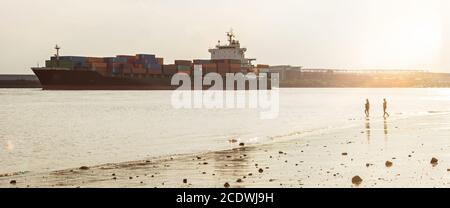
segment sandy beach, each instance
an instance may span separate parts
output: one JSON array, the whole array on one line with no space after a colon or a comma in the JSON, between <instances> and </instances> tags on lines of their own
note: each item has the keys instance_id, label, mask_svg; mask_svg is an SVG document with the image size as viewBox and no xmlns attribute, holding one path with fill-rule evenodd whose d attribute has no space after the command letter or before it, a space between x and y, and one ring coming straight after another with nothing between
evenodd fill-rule
<instances>
[{"instance_id":1,"label":"sandy beach","mask_svg":"<svg viewBox=\"0 0 450 208\"><path fill-rule=\"evenodd\" d=\"M450 187L450 143L448 139L450 128L447 123L449 114L436 112L436 114L398 119L391 118L387 119L355 121L355 125L345 128L322 131L303 135L299 134L296 138L283 141L275 141L265 144L253 145L234 143L235 148L199 154L178 155L156 158L150 158L139 161L117 163L47 172L6 174L0 177L0 187L156 187L160 188L179 187L223 187L228 186L232 188L247 187L285 187L289 188L308 187ZM358 185L352 182L352 178L358 175L363 181ZM431 164L432 158L436 158L438 162Z\"/></svg>"}]
</instances>

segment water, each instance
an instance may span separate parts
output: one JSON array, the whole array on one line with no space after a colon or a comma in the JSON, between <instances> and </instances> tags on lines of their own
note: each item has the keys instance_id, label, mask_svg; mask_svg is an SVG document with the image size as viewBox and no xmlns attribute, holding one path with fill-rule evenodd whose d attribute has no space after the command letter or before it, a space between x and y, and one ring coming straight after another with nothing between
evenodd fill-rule
<instances>
[{"instance_id":1,"label":"water","mask_svg":"<svg viewBox=\"0 0 450 208\"><path fill-rule=\"evenodd\" d=\"M228 143L230 139L237 139L246 143L261 143L276 142L283 139L296 138L308 133L355 125L364 126L363 108L365 99L371 99L372 120L382 119L382 100L385 96L388 100L391 119L450 112L450 89L280 89L279 116L271 120L260 120L258 109L174 109L171 104L171 91L44 91L37 89L0 89L0 173L24 171L46 171L90 165L137 160L146 158L176 154L193 153L229 148L237 145Z\"/></svg>"}]
</instances>

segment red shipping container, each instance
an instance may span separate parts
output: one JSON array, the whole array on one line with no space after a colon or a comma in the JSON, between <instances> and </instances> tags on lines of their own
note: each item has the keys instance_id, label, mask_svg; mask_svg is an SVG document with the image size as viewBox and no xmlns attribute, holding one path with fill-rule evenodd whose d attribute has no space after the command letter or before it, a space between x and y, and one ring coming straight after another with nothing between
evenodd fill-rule
<instances>
[{"instance_id":1,"label":"red shipping container","mask_svg":"<svg viewBox=\"0 0 450 208\"><path fill-rule=\"evenodd\" d=\"M157 69L149 68L148 70L147 68L147 73L151 75L161 75L162 73L162 69Z\"/></svg>"},{"instance_id":2,"label":"red shipping container","mask_svg":"<svg viewBox=\"0 0 450 208\"><path fill-rule=\"evenodd\" d=\"M147 72L148 71L144 68L133 68L132 70L133 74L146 74Z\"/></svg>"},{"instance_id":3,"label":"red shipping container","mask_svg":"<svg viewBox=\"0 0 450 208\"><path fill-rule=\"evenodd\" d=\"M230 70L230 65L228 64L222 63L218 63L217 65L218 73L220 74L224 74L229 72Z\"/></svg>"},{"instance_id":4,"label":"red shipping container","mask_svg":"<svg viewBox=\"0 0 450 208\"><path fill-rule=\"evenodd\" d=\"M175 60L175 65L190 66L192 65L192 61L188 60Z\"/></svg>"},{"instance_id":5,"label":"red shipping container","mask_svg":"<svg viewBox=\"0 0 450 208\"><path fill-rule=\"evenodd\" d=\"M186 74L190 76L191 74L191 72L189 71L181 71L177 73L182 74Z\"/></svg>"},{"instance_id":6,"label":"red shipping container","mask_svg":"<svg viewBox=\"0 0 450 208\"><path fill-rule=\"evenodd\" d=\"M215 64L202 64L202 72L205 74L215 72L217 72L217 65Z\"/></svg>"},{"instance_id":7,"label":"red shipping container","mask_svg":"<svg viewBox=\"0 0 450 208\"><path fill-rule=\"evenodd\" d=\"M163 65L163 74L168 75L172 75L176 73L177 73L177 65L173 64L169 65Z\"/></svg>"},{"instance_id":8,"label":"red shipping container","mask_svg":"<svg viewBox=\"0 0 450 208\"><path fill-rule=\"evenodd\" d=\"M163 65L164 63L164 58L158 58L157 56L156 60L159 65Z\"/></svg>"},{"instance_id":9,"label":"red shipping container","mask_svg":"<svg viewBox=\"0 0 450 208\"><path fill-rule=\"evenodd\" d=\"M232 73L237 73L241 72L241 64L230 64L230 68L229 72Z\"/></svg>"},{"instance_id":10,"label":"red shipping container","mask_svg":"<svg viewBox=\"0 0 450 208\"><path fill-rule=\"evenodd\" d=\"M92 57L86 57L86 62L91 63L104 63L104 58Z\"/></svg>"}]
</instances>

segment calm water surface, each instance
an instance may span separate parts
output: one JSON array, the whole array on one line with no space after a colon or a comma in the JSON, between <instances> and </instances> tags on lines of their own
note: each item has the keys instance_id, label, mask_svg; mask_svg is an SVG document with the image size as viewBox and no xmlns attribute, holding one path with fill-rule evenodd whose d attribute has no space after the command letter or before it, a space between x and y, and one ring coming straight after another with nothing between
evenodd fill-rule
<instances>
[{"instance_id":1,"label":"calm water surface","mask_svg":"<svg viewBox=\"0 0 450 208\"><path fill-rule=\"evenodd\" d=\"M403 118L410 116L424 116L437 113L445 113L450 111L450 89L280 89L279 116L271 120L260 120L258 109L174 109L171 104L171 91L43 91L39 89L0 89L0 173L23 171L47 171L81 166L143 159L149 157L209 151L234 147L228 141L234 138L246 143L266 143L299 136L309 133L354 125L364 127L363 107L365 98L371 99L372 120L382 119L382 99L386 97L389 103L390 119Z\"/></svg>"}]
</instances>

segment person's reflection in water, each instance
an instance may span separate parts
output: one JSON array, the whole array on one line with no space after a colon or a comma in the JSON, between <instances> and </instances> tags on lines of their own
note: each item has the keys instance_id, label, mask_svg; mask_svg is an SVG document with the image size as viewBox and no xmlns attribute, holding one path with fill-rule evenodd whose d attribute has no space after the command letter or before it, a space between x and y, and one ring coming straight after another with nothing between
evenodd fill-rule
<instances>
[{"instance_id":1,"label":"person's reflection in water","mask_svg":"<svg viewBox=\"0 0 450 208\"><path fill-rule=\"evenodd\" d=\"M388 138L388 127L387 118L384 118L384 130L385 140L389 139Z\"/></svg>"},{"instance_id":2,"label":"person's reflection in water","mask_svg":"<svg viewBox=\"0 0 450 208\"><path fill-rule=\"evenodd\" d=\"M365 126L367 137L368 142L370 142L371 133L370 120L369 118L366 118Z\"/></svg>"}]
</instances>

